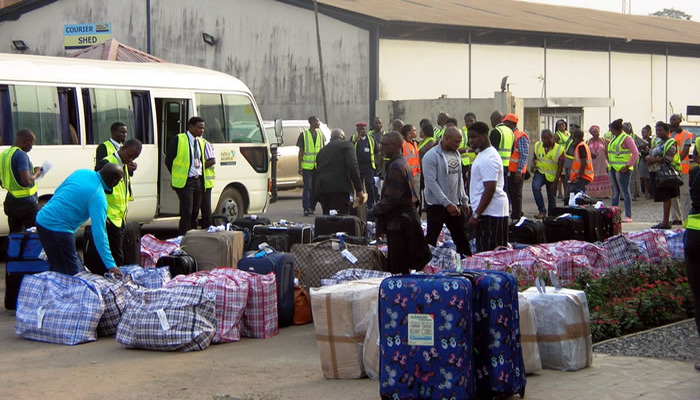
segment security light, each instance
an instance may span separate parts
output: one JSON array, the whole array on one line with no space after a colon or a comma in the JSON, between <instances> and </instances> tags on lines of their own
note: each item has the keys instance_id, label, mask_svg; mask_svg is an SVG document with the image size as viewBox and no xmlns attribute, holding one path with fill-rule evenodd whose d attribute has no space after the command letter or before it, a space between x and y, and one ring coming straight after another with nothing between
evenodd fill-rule
<instances>
[{"instance_id":1,"label":"security light","mask_svg":"<svg viewBox=\"0 0 700 400\"><path fill-rule=\"evenodd\" d=\"M26 43L22 40L12 40L12 44L15 49L19 51L24 51L28 49L28 47Z\"/></svg>"},{"instance_id":2,"label":"security light","mask_svg":"<svg viewBox=\"0 0 700 400\"><path fill-rule=\"evenodd\" d=\"M213 36L212 35L205 32L202 33L203 40L205 43L211 46L215 46L217 42L217 39Z\"/></svg>"}]
</instances>

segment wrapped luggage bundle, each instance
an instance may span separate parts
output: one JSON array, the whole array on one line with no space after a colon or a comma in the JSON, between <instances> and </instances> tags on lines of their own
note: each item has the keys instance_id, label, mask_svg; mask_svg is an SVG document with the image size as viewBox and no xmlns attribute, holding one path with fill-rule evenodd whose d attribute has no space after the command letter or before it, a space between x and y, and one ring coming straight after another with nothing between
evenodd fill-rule
<instances>
[{"instance_id":1,"label":"wrapped luggage bundle","mask_svg":"<svg viewBox=\"0 0 700 400\"><path fill-rule=\"evenodd\" d=\"M104 302L99 289L92 283L78 277L55 272L49 271L38 274L25 276L19 294L17 305L15 330L16 334L26 339L52 343L72 345L97 340L97 327L104 312Z\"/></svg>"},{"instance_id":2,"label":"wrapped luggage bundle","mask_svg":"<svg viewBox=\"0 0 700 400\"><path fill-rule=\"evenodd\" d=\"M542 365L537 338L537 324L535 312L528 299L521 293L519 293L519 298L520 334L520 338L526 374L530 374L542 370Z\"/></svg>"}]
</instances>

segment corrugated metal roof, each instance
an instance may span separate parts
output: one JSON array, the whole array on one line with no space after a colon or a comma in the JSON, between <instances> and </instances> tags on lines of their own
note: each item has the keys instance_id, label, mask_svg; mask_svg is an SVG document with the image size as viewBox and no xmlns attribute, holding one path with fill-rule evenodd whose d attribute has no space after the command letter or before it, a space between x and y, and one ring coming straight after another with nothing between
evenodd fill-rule
<instances>
[{"instance_id":1,"label":"corrugated metal roof","mask_svg":"<svg viewBox=\"0 0 700 400\"><path fill-rule=\"evenodd\" d=\"M67 56L70 57L101 60L132 62L155 62L162 63L166 61L142 51L129 46L125 45L114 39L92 46Z\"/></svg>"},{"instance_id":2,"label":"corrugated metal roof","mask_svg":"<svg viewBox=\"0 0 700 400\"><path fill-rule=\"evenodd\" d=\"M631 41L641 41L700 45L700 23L691 21L648 16L631 15L580 8L549 5L513 0L318 0L320 4L363 15L369 18L387 22L402 22L446 25L450 26L501 29L532 32L620 39Z\"/></svg>"}]
</instances>

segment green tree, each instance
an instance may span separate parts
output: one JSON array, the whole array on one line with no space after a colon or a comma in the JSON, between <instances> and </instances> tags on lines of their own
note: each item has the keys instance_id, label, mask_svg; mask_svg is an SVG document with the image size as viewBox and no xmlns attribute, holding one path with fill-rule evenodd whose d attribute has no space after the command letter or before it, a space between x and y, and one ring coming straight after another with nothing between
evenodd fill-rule
<instances>
[{"instance_id":1,"label":"green tree","mask_svg":"<svg viewBox=\"0 0 700 400\"><path fill-rule=\"evenodd\" d=\"M655 16L677 19L691 20L692 16L680 10L677 10L673 8L664 8L663 10L659 11L650 14L648 15Z\"/></svg>"}]
</instances>

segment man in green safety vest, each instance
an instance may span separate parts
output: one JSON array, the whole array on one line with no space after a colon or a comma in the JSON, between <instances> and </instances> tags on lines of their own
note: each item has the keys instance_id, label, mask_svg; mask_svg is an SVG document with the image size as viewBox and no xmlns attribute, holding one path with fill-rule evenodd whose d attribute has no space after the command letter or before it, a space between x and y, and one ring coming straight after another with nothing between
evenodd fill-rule
<instances>
[{"instance_id":1,"label":"man in green safety vest","mask_svg":"<svg viewBox=\"0 0 700 400\"><path fill-rule=\"evenodd\" d=\"M375 117L373 123L373 129L368 132L368 135L373 136L377 141L381 139L381 138L386 132L382 130L383 128L383 123L380 117Z\"/></svg>"},{"instance_id":2,"label":"man in green safety vest","mask_svg":"<svg viewBox=\"0 0 700 400\"><path fill-rule=\"evenodd\" d=\"M351 141L355 147L357 160L361 179L365 187L365 191L368 196L367 204L369 209L373 208L377 196L377 192L374 179L376 175L382 160L379 150L380 148L374 135L366 133L367 124L363 122L356 123L356 134L352 137Z\"/></svg>"},{"instance_id":3,"label":"man in green safety vest","mask_svg":"<svg viewBox=\"0 0 700 400\"><path fill-rule=\"evenodd\" d=\"M129 202L134 200L130 181L134 171L128 166L135 166L134 160L140 155L142 148L142 143L137 139L133 138L128 140L116 151L96 163L95 171L101 170L104 165L110 163L114 164L120 167L124 173L124 177L117 185L113 187L111 193L106 193L107 206L106 215L106 229L110 250L115 263L119 266L124 265L124 254L123 250L124 242L124 234L126 222L126 216ZM91 269L93 273L102 275L108 270L101 261L97 271ZM94 241L90 240L90 244L94 247Z\"/></svg>"},{"instance_id":4,"label":"man in green safety vest","mask_svg":"<svg viewBox=\"0 0 700 400\"><path fill-rule=\"evenodd\" d=\"M95 164L109 155L113 154L119 149L126 139L128 131L126 124L119 122L114 122L110 128L110 138L97 146L95 158Z\"/></svg>"},{"instance_id":5,"label":"man in green safety vest","mask_svg":"<svg viewBox=\"0 0 700 400\"><path fill-rule=\"evenodd\" d=\"M299 167L298 171L303 179L303 190L302 201L304 216L311 214L315 214L316 202L312 195L314 174L316 170L316 158L319 152L326 142L323 134L320 129L320 121L316 116L312 116L308 119L310 127L299 135L296 145L299 149L298 158Z\"/></svg>"},{"instance_id":6,"label":"man in green safety vest","mask_svg":"<svg viewBox=\"0 0 700 400\"><path fill-rule=\"evenodd\" d=\"M444 135L446 128L446 123L449 116L446 112L443 111L438 114L437 118L437 122L438 126L437 126L435 131L434 136L437 141L441 140Z\"/></svg>"},{"instance_id":7,"label":"man in green safety vest","mask_svg":"<svg viewBox=\"0 0 700 400\"><path fill-rule=\"evenodd\" d=\"M468 131L469 127L477 121L476 116L473 112L467 112L464 117L464 121L465 125L461 128L463 140L458 150L461 156L463 177L467 191L470 184L470 169L476 157L476 152L469 147L468 140Z\"/></svg>"},{"instance_id":8,"label":"man in green safety vest","mask_svg":"<svg viewBox=\"0 0 700 400\"><path fill-rule=\"evenodd\" d=\"M35 218L39 208L38 201L36 180L42 173L42 167L33 167L27 153L32 149L36 138L34 133L28 129L22 129L17 133L12 146L0 154L1 182L2 187L8 191L4 203L4 210L7 215L10 233L22 232L35 225Z\"/></svg>"},{"instance_id":9,"label":"man in green safety vest","mask_svg":"<svg viewBox=\"0 0 700 400\"><path fill-rule=\"evenodd\" d=\"M205 155L206 142L202 137L206 127L203 119L195 116L189 119L187 132L179 134L170 139L167 148L165 163L172 176L171 185L177 194L179 201L179 233L184 235L188 230L198 228L197 220L205 187L205 174L209 174Z\"/></svg>"},{"instance_id":10,"label":"man in green safety vest","mask_svg":"<svg viewBox=\"0 0 700 400\"><path fill-rule=\"evenodd\" d=\"M515 137L513 131L507 126L503 124L503 115L498 111L494 111L490 117L490 121L493 128L489 134L489 138L492 145L497 149L499 154L501 157L504 170L504 190L510 199L508 187L508 169Z\"/></svg>"}]
</instances>

